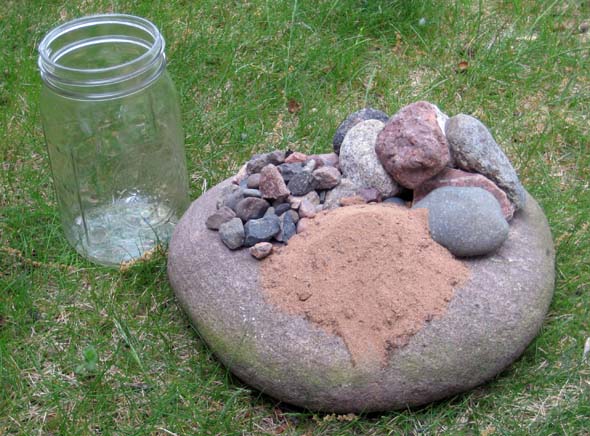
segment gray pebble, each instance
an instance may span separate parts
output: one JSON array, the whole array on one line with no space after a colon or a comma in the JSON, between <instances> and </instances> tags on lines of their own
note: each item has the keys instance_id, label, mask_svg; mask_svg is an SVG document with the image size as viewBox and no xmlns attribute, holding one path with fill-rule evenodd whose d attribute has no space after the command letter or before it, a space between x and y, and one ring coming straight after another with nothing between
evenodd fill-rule
<instances>
[{"instance_id":1,"label":"gray pebble","mask_svg":"<svg viewBox=\"0 0 590 436\"><path fill-rule=\"evenodd\" d=\"M284 163L286 157L286 153L284 151L276 150L268 154L268 163L272 164L276 166L280 165L280 164Z\"/></svg>"},{"instance_id":2,"label":"gray pebble","mask_svg":"<svg viewBox=\"0 0 590 436\"><path fill-rule=\"evenodd\" d=\"M296 225L299 220L299 215L297 211L293 210L290 210L285 213L288 214L292 217L291 218L292 220Z\"/></svg>"},{"instance_id":3,"label":"gray pebble","mask_svg":"<svg viewBox=\"0 0 590 436\"><path fill-rule=\"evenodd\" d=\"M229 248L233 250L240 248L244 244L245 236L245 231L244 226L241 220L236 217L227 222L224 223L220 226L219 231L220 237L223 243Z\"/></svg>"},{"instance_id":4,"label":"gray pebble","mask_svg":"<svg viewBox=\"0 0 590 436\"><path fill-rule=\"evenodd\" d=\"M280 242L287 242L292 236L296 234L296 223L293 219L292 214L288 212L283 214L280 218L280 231L275 235L275 239Z\"/></svg>"},{"instance_id":5,"label":"gray pebble","mask_svg":"<svg viewBox=\"0 0 590 436\"><path fill-rule=\"evenodd\" d=\"M296 163L284 163L278 166L278 168L285 182L289 182L294 175L303 172L303 164L299 162Z\"/></svg>"},{"instance_id":6,"label":"gray pebble","mask_svg":"<svg viewBox=\"0 0 590 436\"><path fill-rule=\"evenodd\" d=\"M285 212L291 209L291 207L290 203L282 203L278 205L274 208L276 216L280 216Z\"/></svg>"},{"instance_id":7,"label":"gray pebble","mask_svg":"<svg viewBox=\"0 0 590 436\"><path fill-rule=\"evenodd\" d=\"M245 238L244 245L249 247L259 242L267 242L280 231L280 221L278 216L275 215L247 221L244 227L245 231Z\"/></svg>"},{"instance_id":8,"label":"gray pebble","mask_svg":"<svg viewBox=\"0 0 590 436\"><path fill-rule=\"evenodd\" d=\"M294 175L289 181L287 186L293 196L302 196L308 193L313 189L314 179L312 173L307 171L303 171L299 173Z\"/></svg>"},{"instance_id":9,"label":"gray pebble","mask_svg":"<svg viewBox=\"0 0 590 436\"><path fill-rule=\"evenodd\" d=\"M264 154L257 154L253 156L247 163L247 173L252 174L259 173L262 169L265 166L269 163L270 157L268 153Z\"/></svg>"},{"instance_id":10,"label":"gray pebble","mask_svg":"<svg viewBox=\"0 0 590 436\"><path fill-rule=\"evenodd\" d=\"M243 191L240 187L237 190L229 194L223 198L222 202L222 206L226 206L235 211L237 204L244 199Z\"/></svg>"},{"instance_id":11,"label":"gray pebble","mask_svg":"<svg viewBox=\"0 0 590 436\"><path fill-rule=\"evenodd\" d=\"M266 216L277 215L274 207L269 207L264 214L265 218Z\"/></svg>"},{"instance_id":12,"label":"gray pebble","mask_svg":"<svg viewBox=\"0 0 590 436\"><path fill-rule=\"evenodd\" d=\"M406 201L399 197L390 197L383 200L383 203L387 203L400 205L406 207L407 207L407 205Z\"/></svg>"},{"instance_id":13,"label":"gray pebble","mask_svg":"<svg viewBox=\"0 0 590 436\"><path fill-rule=\"evenodd\" d=\"M236 206L235 211L237 216L245 222L252 219L257 219L262 217L267 210L269 206L268 202L260 198L252 197L247 197L240 201Z\"/></svg>"},{"instance_id":14,"label":"gray pebble","mask_svg":"<svg viewBox=\"0 0 590 436\"><path fill-rule=\"evenodd\" d=\"M425 208L429 210L428 217L429 227L431 235L434 240L447 248L450 252L459 257L476 256L492 253L500 247L508 237L509 227L498 202L492 194L482 188L474 187L443 187L434 190L416 204L412 208Z\"/></svg>"},{"instance_id":15,"label":"gray pebble","mask_svg":"<svg viewBox=\"0 0 590 436\"><path fill-rule=\"evenodd\" d=\"M261 194L260 190L256 189L244 189L243 192L244 197L252 197L261 198Z\"/></svg>"},{"instance_id":16,"label":"gray pebble","mask_svg":"<svg viewBox=\"0 0 590 436\"><path fill-rule=\"evenodd\" d=\"M340 183L334 188L326 193L324 204L324 210L328 210L334 208L339 207L339 202L341 198L355 196L360 187L350 180L346 178L342 178Z\"/></svg>"},{"instance_id":17,"label":"gray pebble","mask_svg":"<svg viewBox=\"0 0 590 436\"><path fill-rule=\"evenodd\" d=\"M247 188L254 189L258 189L259 187L260 179L260 175L261 174L257 173L256 174L252 174L246 179L247 181Z\"/></svg>"},{"instance_id":18,"label":"gray pebble","mask_svg":"<svg viewBox=\"0 0 590 436\"><path fill-rule=\"evenodd\" d=\"M223 206L218 209L211 215L207 218L206 223L207 228L214 230L218 230L222 223L227 222L236 216L235 212L227 206Z\"/></svg>"}]
</instances>

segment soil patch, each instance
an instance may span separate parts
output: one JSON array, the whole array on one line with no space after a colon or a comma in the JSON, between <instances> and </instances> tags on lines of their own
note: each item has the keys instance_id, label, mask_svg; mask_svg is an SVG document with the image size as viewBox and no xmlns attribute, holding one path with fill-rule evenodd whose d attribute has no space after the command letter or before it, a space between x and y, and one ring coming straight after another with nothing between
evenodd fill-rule
<instances>
[{"instance_id":1,"label":"soil patch","mask_svg":"<svg viewBox=\"0 0 590 436\"><path fill-rule=\"evenodd\" d=\"M261 267L261 282L265 296L269 302L292 314L299 314L328 331L342 337L355 363L363 359L378 359L385 365L389 353L405 344L429 321L444 314L455 289L461 287L469 278L469 269L446 249L432 240L429 234L427 209L410 210L394 205L377 204L349 206L321 213L311 222L308 230L293 237L288 244L263 261Z\"/></svg>"}]
</instances>

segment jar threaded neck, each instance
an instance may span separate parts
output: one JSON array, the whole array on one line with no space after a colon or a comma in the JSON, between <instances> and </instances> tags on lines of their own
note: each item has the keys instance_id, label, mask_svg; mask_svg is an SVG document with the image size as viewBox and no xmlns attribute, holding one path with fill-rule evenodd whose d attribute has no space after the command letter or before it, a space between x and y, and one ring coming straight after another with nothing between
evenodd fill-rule
<instances>
[{"instance_id":1,"label":"jar threaded neck","mask_svg":"<svg viewBox=\"0 0 590 436\"><path fill-rule=\"evenodd\" d=\"M161 75L165 69L164 40L156 26L148 20L130 15L120 14L106 14L80 18L60 25L48 33L40 43L38 64L43 82L57 93L74 98L89 99L105 99L121 97L137 91L147 86Z\"/></svg>"}]
</instances>

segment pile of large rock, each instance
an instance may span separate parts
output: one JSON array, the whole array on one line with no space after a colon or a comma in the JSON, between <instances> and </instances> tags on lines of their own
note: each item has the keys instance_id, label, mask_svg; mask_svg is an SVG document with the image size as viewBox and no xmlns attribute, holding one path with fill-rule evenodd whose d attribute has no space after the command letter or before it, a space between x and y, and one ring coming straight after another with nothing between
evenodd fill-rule
<instances>
[{"instance_id":1,"label":"pile of large rock","mask_svg":"<svg viewBox=\"0 0 590 436\"><path fill-rule=\"evenodd\" d=\"M499 248L508 236L509 222L516 211L524 207L526 194L513 167L486 127L475 118L462 114L450 118L429 102L417 102L403 108L390 118L385 112L369 108L353 113L338 127L333 142L334 153L315 155L278 151L253 156L241 169L219 199L217 211L207 218L207 227L219 231L221 239L228 248L250 247L251 254L260 260L272 252L272 241L286 243L293 235L304 230L317 213L337 207L363 203L381 202L405 205L405 199L412 198L412 208L428 208L430 231L433 239L459 257L489 254Z\"/></svg>"}]
</instances>

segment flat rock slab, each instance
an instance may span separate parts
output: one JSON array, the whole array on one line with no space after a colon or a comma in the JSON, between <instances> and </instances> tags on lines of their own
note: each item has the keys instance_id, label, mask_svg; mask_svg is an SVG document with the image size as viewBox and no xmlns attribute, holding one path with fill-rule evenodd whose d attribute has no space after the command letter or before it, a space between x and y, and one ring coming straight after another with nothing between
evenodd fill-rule
<instances>
[{"instance_id":1,"label":"flat rock slab","mask_svg":"<svg viewBox=\"0 0 590 436\"><path fill-rule=\"evenodd\" d=\"M265 301L259 282L260 263L245 250L230 251L222 243L217 232L206 228L206 218L214 212L222 188L228 184L228 179L196 200L178 224L170 244L168 267L169 279L180 303L201 335L224 365L246 383L280 400L310 409L340 413L381 411L418 406L468 390L492 378L516 359L539 331L551 300L554 287L554 250L548 222L538 204L529 196L524 209L516 213L511 223L508 239L494 256L465 260L472 276L464 287L456 291L445 315L430 322L403 347L394 351L385 367L378 361L365 361L354 366L343 340L326 332L303 318L285 313Z\"/></svg>"}]
</instances>

